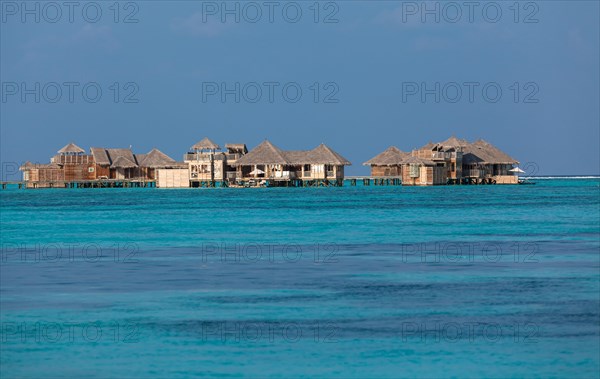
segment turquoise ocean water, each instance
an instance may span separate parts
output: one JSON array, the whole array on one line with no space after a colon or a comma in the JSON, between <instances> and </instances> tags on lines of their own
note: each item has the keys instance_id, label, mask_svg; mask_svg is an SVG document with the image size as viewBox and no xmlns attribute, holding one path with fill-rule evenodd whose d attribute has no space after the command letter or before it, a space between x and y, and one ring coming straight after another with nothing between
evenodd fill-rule
<instances>
[{"instance_id":1,"label":"turquoise ocean water","mask_svg":"<svg viewBox=\"0 0 600 379\"><path fill-rule=\"evenodd\" d=\"M543 179L531 186L380 187L158 190L154 189L0 190L2 259L0 269L1 377L161 378L166 377L523 377L598 378L600 367L600 179Z\"/></svg>"}]
</instances>

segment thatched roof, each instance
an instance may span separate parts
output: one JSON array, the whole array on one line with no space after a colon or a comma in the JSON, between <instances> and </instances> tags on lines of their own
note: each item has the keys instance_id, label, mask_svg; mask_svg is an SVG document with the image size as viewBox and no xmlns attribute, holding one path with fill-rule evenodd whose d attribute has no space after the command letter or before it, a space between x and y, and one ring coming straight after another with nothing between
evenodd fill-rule
<instances>
[{"instance_id":1,"label":"thatched roof","mask_svg":"<svg viewBox=\"0 0 600 379\"><path fill-rule=\"evenodd\" d=\"M420 148L420 150L451 151L460 148L463 152L463 164L475 164L479 163L484 164L517 164L517 161L487 141L481 140L471 143L466 140L452 136L445 141L438 143L431 143L431 142Z\"/></svg>"},{"instance_id":2,"label":"thatched roof","mask_svg":"<svg viewBox=\"0 0 600 379\"><path fill-rule=\"evenodd\" d=\"M173 159L159 150L155 148L146 154L136 154L137 161L139 166L144 167L154 168L169 167L178 163Z\"/></svg>"},{"instance_id":3,"label":"thatched roof","mask_svg":"<svg viewBox=\"0 0 600 379\"><path fill-rule=\"evenodd\" d=\"M19 167L19 171L24 171L34 169L59 169L62 167L61 166L55 163L43 164L34 164L29 161L28 161Z\"/></svg>"},{"instance_id":4,"label":"thatched roof","mask_svg":"<svg viewBox=\"0 0 600 379\"><path fill-rule=\"evenodd\" d=\"M215 143L208 138L206 137L191 147L192 150L216 150L220 149L220 146Z\"/></svg>"},{"instance_id":5,"label":"thatched roof","mask_svg":"<svg viewBox=\"0 0 600 379\"><path fill-rule=\"evenodd\" d=\"M458 148L462 148L470 144L467 140L458 138L454 136L450 136L447 140L440 142L434 143L430 142L418 149L419 150L443 151L450 151L455 150Z\"/></svg>"},{"instance_id":6,"label":"thatched roof","mask_svg":"<svg viewBox=\"0 0 600 379\"><path fill-rule=\"evenodd\" d=\"M311 164L310 159L307 153L309 152L302 150L303 151L298 150L300 151L284 151L283 153L289 165L296 165Z\"/></svg>"},{"instance_id":7,"label":"thatched roof","mask_svg":"<svg viewBox=\"0 0 600 379\"><path fill-rule=\"evenodd\" d=\"M488 142L481 139L466 146L463 151L463 164L475 164L479 163L486 164L518 164L519 162Z\"/></svg>"},{"instance_id":8,"label":"thatched roof","mask_svg":"<svg viewBox=\"0 0 600 379\"><path fill-rule=\"evenodd\" d=\"M135 160L136 158L136 164L137 162L138 166L142 166L141 162L145 159L148 154L134 154Z\"/></svg>"},{"instance_id":9,"label":"thatched roof","mask_svg":"<svg viewBox=\"0 0 600 379\"><path fill-rule=\"evenodd\" d=\"M421 158L414 156L409 156L402 161L402 164L417 164L427 166L434 166L437 164L436 163L430 160Z\"/></svg>"},{"instance_id":10,"label":"thatched roof","mask_svg":"<svg viewBox=\"0 0 600 379\"><path fill-rule=\"evenodd\" d=\"M242 143L239 144L235 143L227 143L229 144L225 144L225 148L229 150L238 151L242 152L244 154L248 152L246 145Z\"/></svg>"},{"instance_id":11,"label":"thatched roof","mask_svg":"<svg viewBox=\"0 0 600 379\"><path fill-rule=\"evenodd\" d=\"M467 140L458 138L454 136L451 136L451 137L444 141L439 143L441 145L445 147L464 147L469 145L470 144Z\"/></svg>"},{"instance_id":12,"label":"thatched roof","mask_svg":"<svg viewBox=\"0 0 600 379\"><path fill-rule=\"evenodd\" d=\"M430 142L428 142L428 143L420 148L418 149L421 150L433 150L434 148L438 149L437 148L439 144Z\"/></svg>"},{"instance_id":13,"label":"thatched roof","mask_svg":"<svg viewBox=\"0 0 600 379\"><path fill-rule=\"evenodd\" d=\"M110 168L133 168L138 167L136 163L122 156L120 156L113 160L110 166Z\"/></svg>"},{"instance_id":14,"label":"thatched roof","mask_svg":"<svg viewBox=\"0 0 600 379\"><path fill-rule=\"evenodd\" d=\"M283 151L275 146L267 140L265 140L260 144L249 152L236 161L236 165L240 166L244 165L271 164L280 164L285 165L290 164Z\"/></svg>"},{"instance_id":15,"label":"thatched roof","mask_svg":"<svg viewBox=\"0 0 600 379\"><path fill-rule=\"evenodd\" d=\"M96 164L103 165L110 165L111 163L110 159L105 148L92 147L90 150Z\"/></svg>"},{"instance_id":16,"label":"thatched roof","mask_svg":"<svg viewBox=\"0 0 600 379\"><path fill-rule=\"evenodd\" d=\"M239 166L271 164L292 165L313 164L352 165L349 161L326 145L322 144L311 150L293 151L284 151L275 146L266 140L248 153L240 158L235 164Z\"/></svg>"},{"instance_id":17,"label":"thatched roof","mask_svg":"<svg viewBox=\"0 0 600 379\"><path fill-rule=\"evenodd\" d=\"M336 152L326 145L322 143L314 149L307 152L308 157L311 161L308 163L318 164L341 165L351 165L351 162Z\"/></svg>"},{"instance_id":18,"label":"thatched roof","mask_svg":"<svg viewBox=\"0 0 600 379\"><path fill-rule=\"evenodd\" d=\"M90 150L96 164L103 165L108 165L112 168L130 168L137 167L136 159L131 150L123 148L108 148L110 149L93 147Z\"/></svg>"},{"instance_id":19,"label":"thatched roof","mask_svg":"<svg viewBox=\"0 0 600 379\"><path fill-rule=\"evenodd\" d=\"M369 166L389 166L400 165L402 161L410 154L402 151L395 146L391 146L381 153L364 163L362 165Z\"/></svg>"},{"instance_id":20,"label":"thatched roof","mask_svg":"<svg viewBox=\"0 0 600 379\"><path fill-rule=\"evenodd\" d=\"M27 161L19 167L20 172L21 171L25 171L26 170L35 168L35 165L29 161Z\"/></svg>"},{"instance_id":21,"label":"thatched roof","mask_svg":"<svg viewBox=\"0 0 600 379\"><path fill-rule=\"evenodd\" d=\"M488 151L488 152L492 157L494 163L514 164L518 164L519 162L495 146L481 139L472 144L475 146L481 146Z\"/></svg>"},{"instance_id":22,"label":"thatched roof","mask_svg":"<svg viewBox=\"0 0 600 379\"><path fill-rule=\"evenodd\" d=\"M130 149L116 148L118 149L106 149L106 150L111 161L110 168L133 168L138 166L135 159L134 155Z\"/></svg>"},{"instance_id":23,"label":"thatched roof","mask_svg":"<svg viewBox=\"0 0 600 379\"><path fill-rule=\"evenodd\" d=\"M85 153L85 150L78 146L73 143L69 143L58 151L59 154L66 154L71 153L80 154Z\"/></svg>"}]
</instances>

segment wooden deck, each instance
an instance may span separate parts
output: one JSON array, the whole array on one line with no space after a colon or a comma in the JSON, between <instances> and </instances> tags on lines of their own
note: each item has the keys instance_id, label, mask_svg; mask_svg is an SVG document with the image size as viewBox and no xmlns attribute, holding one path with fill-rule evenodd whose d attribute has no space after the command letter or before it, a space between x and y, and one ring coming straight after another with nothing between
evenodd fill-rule
<instances>
[{"instance_id":1,"label":"wooden deck","mask_svg":"<svg viewBox=\"0 0 600 379\"><path fill-rule=\"evenodd\" d=\"M298 179L283 181L268 179L262 185L260 180L243 180L236 182L222 181L192 181L190 187L195 188L225 187L237 188L260 187L324 187L349 185L354 186L360 185L365 186L402 186L401 177L397 176L392 177L372 176L348 176L341 180L334 179L330 180L300 180ZM0 182L2 189L13 188L23 189L66 188L76 189L85 188L157 188L156 180L140 179L99 179L101 180L57 181L45 181L37 182L15 181L6 181ZM491 179L480 179L464 178L461 180L455 180L449 179L447 185L491 185L495 184ZM525 181L519 181L519 184L534 184L533 182Z\"/></svg>"},{"instance_id":2,"label":"wooden deck","mask_svg":"<svg viewBox=\"0 0 600 379\"><path fill-rule=\"evenodd\" d=\"M362 183L363 186L369 186L372 184L376 186L401 186L401 176L348 176L343 180L349 182L351 186L355 186L359 183Z\"/></svg>"},{"instance_id":3,"label":"wooden deck","mask_svg":"<svg viewBox=\"0 0 600 379\"><path fill-rule=\"evenodd\" d=\"M37 182L15 181L5 181L1 182L1 188L6 189L10 187L16 187L19 189L31 189L54 188L126 188L151 188L156 187L156 180L126 179L107 179L105 180L95 180L73 181L45 181Z\"/></svg>"}]
</instances>

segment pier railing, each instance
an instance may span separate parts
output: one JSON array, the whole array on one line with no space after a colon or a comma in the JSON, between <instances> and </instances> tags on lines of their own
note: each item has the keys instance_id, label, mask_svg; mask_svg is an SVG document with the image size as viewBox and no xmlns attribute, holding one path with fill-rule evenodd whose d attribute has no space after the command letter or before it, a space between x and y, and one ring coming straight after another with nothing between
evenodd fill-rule
<instances>
[{"instance_id":1,"label":"pier railing","mask_svg":"<svg viewBox=\"0 0 600 379\"><path fill-rule=\"evenodd\" d=\"M90 155L56 155L50 159L52 163L61 164L85 164L94 163L94 157Z\"/></svg>"},{"instance_id":2,"label":"pier railing","mask_svg":"<svg viewBox=\"0 0 600 379\"><path fill-rule=\"evenodd\" d=\"M204 162L208 163L211 162L211 158L209 155L203 154L190 153L186 153L183 157L184 161ZM220 154L217 154L213 155L213 161L217 161L224 160L225 156L226 155Z\"/></svg>"},{"instance_id":3,"label":"pier railing","mask_svg":"<svg viewBox=\"0 0 600 379\"><path fill-rule=\"evenodd\" d=\"M62 188L137 188L156 187L156 180L146 179L98 179L94 180L76 180L72 181L64 180L34 181L11 181L1 182L1 188L4 189L15 186L20 189Z\"/></svg>"},{"instance_id":4,"label":"pier railing","mask_svg":"<svg viewBox=\"0 0 600 379\"><path fill-rule=\"evenodd\" d=\"M183 157L183 161L206 162L210 162L210 155L204 154L189 153L185 153ZM234 162L240 158L243 154L233 153L227 153L225 154L221 153L217 153L213 155L214 161L226 160L230 162Z\"/></svg>"},{"instance_id":5,"label":"pier railing","mask_svg":"<svg viewBox=\"0 0 600 379\"><path fill-rule=\"evenodd\" d=\"M432 159L441 159L445 160L455 158L457 158L457 153L455 152L432 152Z\"/></svg>"}]
</instances>

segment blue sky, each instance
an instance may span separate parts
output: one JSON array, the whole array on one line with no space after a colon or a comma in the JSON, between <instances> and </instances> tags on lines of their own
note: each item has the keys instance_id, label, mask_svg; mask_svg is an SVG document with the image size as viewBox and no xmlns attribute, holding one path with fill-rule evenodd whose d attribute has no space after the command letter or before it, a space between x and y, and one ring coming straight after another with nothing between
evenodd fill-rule
<instances>
[{"instance_id":1,"label":"blue sky","mask_svg":"<svg viewBox=\"0 0 600 379\"><path fill-rule=\"evenodd\" d=\"M33 14L21 8L21 2L2 2L1 39L1 162L45 162L61 147L70 141L82 146L131 147L142 154L155 146L178 160L191 145L206 136L221 144L241 141L251 148L267 138L283 149L311 149L323 141L353 162L347 173L360 174L368 172L362 163L392 144L406 151L454 135L471 140L481 138L492 142L523 163L535 162L541 174L600 174L599 61L599 3L595 1L544 1L519 3L518 14L513 2L481 2L471 13L463 6L445 8L442 2L344 1L319 3L317 16L313 2L275 2L272 23L269 19L269 9L257 2L263 16L253 23L257 10L242 3L226 2L232 10L239 3L239 22L219 8L223 2L161 1L120 2L118 15L111 2L79 2L69 21L68 9L43 9L44 3L28 2ZM239 83L239 103L231 93L222 100L220 85L233 90ZM439 7L439 20L422 11ZM298 87L303 92L296 102L292 102ZM298 8L303 12L296 22L292 22ZM34 92L22 96L22 85ZM422 88L434 91L422 98ZM103 14L93 23L97 8ZM98 87L103 93L93 102ZM87 20L81 9L86 6Z\"/></svg>"}]
</instances>

